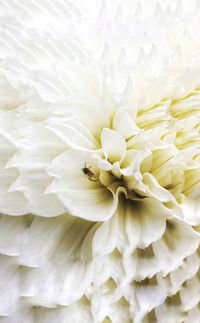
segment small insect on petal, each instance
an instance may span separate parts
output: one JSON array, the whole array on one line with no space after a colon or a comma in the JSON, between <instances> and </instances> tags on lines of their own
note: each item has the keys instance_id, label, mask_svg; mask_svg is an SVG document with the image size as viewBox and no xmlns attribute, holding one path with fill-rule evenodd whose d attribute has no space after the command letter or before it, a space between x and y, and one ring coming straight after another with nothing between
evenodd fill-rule
<instances>
[{"instance_id":1,"label":"small insect on petal","mask_svg":"<svg viewBox=\"0 0 200 323\"><path fill-rule=\"evenodd\" d=\"M91 181L98 181L98 179L90 169L92 168L92 166L91 164L88 168L87 165L87 164L85 161L84 168L82 168L82 170L83 174L87 176L87 178Z\"/></svg>"}]
</instances>

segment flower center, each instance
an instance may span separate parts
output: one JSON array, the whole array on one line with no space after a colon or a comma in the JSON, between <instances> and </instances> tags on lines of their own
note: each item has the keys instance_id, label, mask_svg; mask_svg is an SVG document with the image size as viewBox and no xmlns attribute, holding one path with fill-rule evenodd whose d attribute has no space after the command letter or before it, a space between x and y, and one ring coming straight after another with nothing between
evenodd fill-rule
<instances>
[{"instance_id":1,"label":"flower center","mask_svg":"<svg viewBox=\"0 0 200 323\"><path fill-rule=\"evenodd\" d=\"M190 95L173 101L165 99L155 106L138 111L137 115L134 120L125 108L118 108L112 117L111 124L113 128L103 128L99 140L101 148L91 153L91 161L85 164L82 170L89 181L98 182L108 189L114 192L120 187L126 192L126 197L133 200L139 198L150 197L158 199L164 203L182 203L185 197L191 195L197 196L200 181L199 160L200 156L199 145L200 140L199 133L199 120L196 116L199 109L192 103L199 99L199 91L195 91ZM157 117L162 114L161 120ZM192 101L193 96L195 100Z\"/></svg>"}]
</instances>

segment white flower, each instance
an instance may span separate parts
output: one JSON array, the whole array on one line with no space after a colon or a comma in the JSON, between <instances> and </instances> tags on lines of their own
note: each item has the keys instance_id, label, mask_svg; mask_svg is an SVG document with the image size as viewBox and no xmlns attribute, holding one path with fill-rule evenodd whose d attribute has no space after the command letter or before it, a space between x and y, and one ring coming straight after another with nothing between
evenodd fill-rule
<instances>
[{"instance_id":1,"label":"white flower","mask_svg":"<svg viewBox=\"0 0 200 323\"><path fill-rule=\"evenodd\" d=\"M0 317L3 322L23 322L27 323L62 322L92 323L103 322L154 322L167 323L176 322L199 323L200 280L199 276L200 176L200 129L199 26L200 6L184 1L175 4L170 2L104 1L32 1L0 1L0 30L1 34L0 51L0 211L2 215L0 221L0 282L1 288Z\"/></svg>"}]
</instances>

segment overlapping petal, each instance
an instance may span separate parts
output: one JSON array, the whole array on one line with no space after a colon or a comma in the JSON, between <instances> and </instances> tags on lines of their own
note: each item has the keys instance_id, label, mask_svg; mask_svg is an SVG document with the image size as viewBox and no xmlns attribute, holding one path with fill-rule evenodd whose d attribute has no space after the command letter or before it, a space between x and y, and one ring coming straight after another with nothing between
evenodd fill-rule
<instances>
[{"instance_id":1,"label":"overlapping petal","mask_svg":"<svg viewBox=\"0 0 200 323\"><path fill-rule=\"evenodd\" d=\"M89 169L92 165L91 153L71 149L62 154L62 155L53 161L51 168L47 172L57 178L47 187L46 193L55 193L62 202L66 210L71 214L92 221L103 221L109 219L114 213L117 206L118 196L113 194L103 186L101 184L96 176L95 169L93 174L93 168ZM89 175L84 173L84 167L90 172Z\"/></svg>"},{"instance_id":2,"label":"overlapping petal","mask_svg":"<svg viewBox=\"0 0 200 323\"><path fill-rule=\"evenodd\" d=\"M199 323L199 261L199 230L200 144L199 33L200 6L191 2L154 1L150 2L126 1L38 1L17 0L13 1L0 1L0 211L0 293L2 297L0 308L0 320L5 323L22 322L30 323L103 322L122 322Z\"/></svg>"}]
</instances>

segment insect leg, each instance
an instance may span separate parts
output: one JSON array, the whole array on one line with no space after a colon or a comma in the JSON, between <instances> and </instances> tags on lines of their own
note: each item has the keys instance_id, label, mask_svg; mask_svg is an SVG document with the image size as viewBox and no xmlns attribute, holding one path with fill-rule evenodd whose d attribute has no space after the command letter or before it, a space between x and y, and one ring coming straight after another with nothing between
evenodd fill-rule
<instances>
[{"instance_id":1,"label":"insect leg","mask_svg":"<svg viewBox=\"0 0 200 323\"><path fill-rule=\"evenodd\" d=\"M87 166L87 162L85 162L84 167L88 169L91 169L92 167L92 166L91 164L88 168Z\"/></svg>"}]
</instances>

